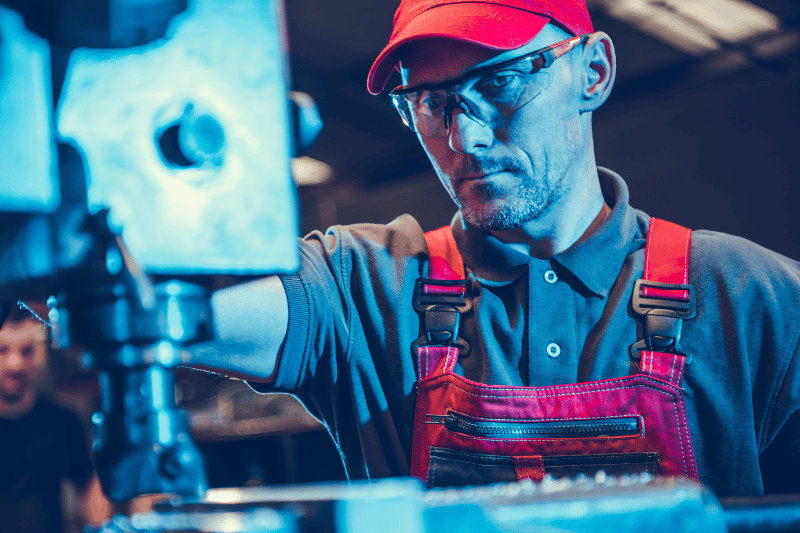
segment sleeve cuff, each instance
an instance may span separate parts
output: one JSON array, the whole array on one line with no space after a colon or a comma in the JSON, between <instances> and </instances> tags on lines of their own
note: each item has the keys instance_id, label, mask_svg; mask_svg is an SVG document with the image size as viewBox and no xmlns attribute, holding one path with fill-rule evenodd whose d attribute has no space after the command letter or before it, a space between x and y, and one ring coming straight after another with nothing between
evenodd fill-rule
<instances>
[{"instance_id":1,"label":"sleeve cuff","mask_svg":"<svg viewBox=\"0 0 800 533\"><path fill-rule=\"evenodd\" d=\"M247 382L256 392L274 392L288 390L296 390L301 385L303 372L306 365L308 356L307 343L310 320L309 300L304 285L298 276L294 274L279 276L286 292L289 319L285 341L278 363L278 369L274 383L263 383Z\"/></svg>"}]
</instances>

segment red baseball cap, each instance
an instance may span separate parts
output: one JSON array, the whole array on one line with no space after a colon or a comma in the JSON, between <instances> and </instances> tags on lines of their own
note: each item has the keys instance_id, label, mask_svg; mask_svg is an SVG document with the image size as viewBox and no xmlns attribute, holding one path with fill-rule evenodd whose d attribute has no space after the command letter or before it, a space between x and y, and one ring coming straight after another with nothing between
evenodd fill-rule
<instances>
[{"instance_id":1,"label":"red baseball cap","mask_svg":"<svg viewBox=\"0 0 800 533\"><path fill-rule=\"evenodd\" d=\"M384 88L393 70L400 62L399 48L408 42L429 37L449 38L473 43L497 50L512 50L528 43L550 22L575 35L590 33L594 31L584 0L402 0L393 18L393 30L388 44L380 53L370 69L366 86L371 94L379 94Z\"/></svg>"}]
</instances>

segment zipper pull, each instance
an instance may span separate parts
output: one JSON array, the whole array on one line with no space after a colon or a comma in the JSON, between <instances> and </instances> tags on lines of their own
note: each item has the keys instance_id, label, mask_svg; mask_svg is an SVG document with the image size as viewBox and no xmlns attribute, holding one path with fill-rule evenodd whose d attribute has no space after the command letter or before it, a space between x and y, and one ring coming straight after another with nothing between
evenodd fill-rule
<instances>
[{"instance_id":1,"label":"zipper pull","mask_svg":"<svg viewBox=\"0 0 800 533\"><path fill-rule=\"evenodd\" d=\"M425 424L434 424L447 425L448 421L452 421L453 417L449 415L433 415L429 414L425 416Z\"/></svg>"}]
</instances>

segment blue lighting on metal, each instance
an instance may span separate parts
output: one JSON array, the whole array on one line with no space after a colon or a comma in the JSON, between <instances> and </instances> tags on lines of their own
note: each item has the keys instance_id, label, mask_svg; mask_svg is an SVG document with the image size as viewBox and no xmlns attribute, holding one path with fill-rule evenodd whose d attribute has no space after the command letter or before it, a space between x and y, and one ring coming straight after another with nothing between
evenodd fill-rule
<instances>
[{"instance_id":1,"label":"blue lighting on metal","mask_svg":"<svg viewBox=\"0 0 800 533\"><path fill-rule=\"evenodd\" d=\"M88 204L92 214L106 208L130 251L146 272L171 274L200 272L246 274L294 271L299 263L295 239L298 233L296 195L290 172L291 142L280 3L254 0L197 0L183 13L174 18L165 38L142 46L116 50L76 49L71 57L57 114L58 134L78 147L85 156Z\"/></svg>"},{"instance_id":2,"label":"blue lighting on metal","mask_svg":"<svg viewBox=\"0 0 800 533\"><path fill-rule=\"evenodd\" d=\"M0 101L0 136L3 146L0 156L0 211L51 212L60 204L60 197L52 136L52 96L50 66L50 49L47 42L26 29L21 16L13 11L0 7Z\"/></svg>"}]
</instances>

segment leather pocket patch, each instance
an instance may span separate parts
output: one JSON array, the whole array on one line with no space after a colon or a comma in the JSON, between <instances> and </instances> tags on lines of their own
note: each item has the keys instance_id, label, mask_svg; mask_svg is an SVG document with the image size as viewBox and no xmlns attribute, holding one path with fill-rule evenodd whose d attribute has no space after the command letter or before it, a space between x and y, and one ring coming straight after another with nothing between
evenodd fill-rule
<instances>
[{"instance_id":1,"label":"leather pocket patch","mask_svg":"<svg viewBox=\"0 0 800 533\"><path fill-rule=\"evenodd\" d=\"M438 447L430 447L430 462L426 484L427 488L492 484L499 482L515 482L528 477L537 481L542 472L555 478L574 477L581 473L592 477L602 469L609 476L647 472L655 476L658 464L658 452L652 452L540 456L529 456L531 461L526 461L526 456L500 456L466 452ZM519 464L526 464L532 461L537 465L537 469L519 468ZM535 472L536 476L529 476L525 472Z\"/></svg>"}]
</instances>

